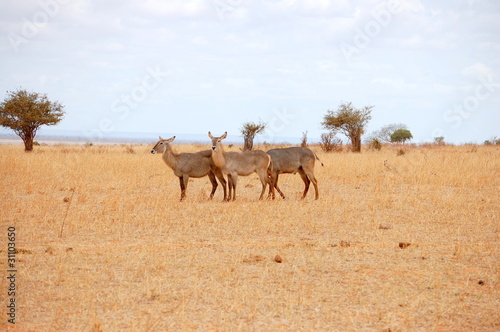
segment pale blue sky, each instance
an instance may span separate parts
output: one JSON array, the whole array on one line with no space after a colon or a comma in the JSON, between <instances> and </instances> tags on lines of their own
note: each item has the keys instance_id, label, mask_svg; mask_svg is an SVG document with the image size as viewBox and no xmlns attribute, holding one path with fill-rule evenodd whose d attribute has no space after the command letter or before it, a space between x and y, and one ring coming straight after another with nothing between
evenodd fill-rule
<instances>
[{"instance_id":1,"label":"pale blue sky","mask_svg":"<svg viewBox=\"0 0 500 332\"><path fill-rule=\"evenodd\" d=\"M5 0L0 15L0 90L4 94L19 87L43 93L65 105L66 118L52 130L73 130L79 135L102 136L124 132L158 133L184 135L228 132L237 139L242 122L262 120L270 125L263 139L270 141L284 137L299 137L307 129L311 138L319 137L323 130L320 124L325 113L350 100L356 107L375 105L367 131L371 132L391 123L405 123L412 132L416 143L430 141L437 136L445 136L447 141L456 143L480 142L500 134L500 2L475 0L438 1L402 0L397 1L199 0L159 1Z\"/></svg>"}]
</instances>

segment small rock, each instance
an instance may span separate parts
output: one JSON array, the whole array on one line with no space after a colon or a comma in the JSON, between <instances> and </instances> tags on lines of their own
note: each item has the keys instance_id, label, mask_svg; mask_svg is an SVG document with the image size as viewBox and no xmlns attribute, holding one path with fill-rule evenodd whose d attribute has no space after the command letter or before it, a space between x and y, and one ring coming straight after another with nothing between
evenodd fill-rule
<instances>
[{"instance_id":1,"label":"small rock","mask_svg":"<svg viewBox=\"0 0 500 332\"><path fill-rule=\"evenodd\" d=\"M350 242L346 241L341 241L340 244L341 247L350 247Z\"/></svg>"},{"instance_id":2,"label":"small rock","mask_svg":"<svg viewBox=\"0 0 500 332\"><path fill-rule=\"evenodd\" d=\"M391 229L393 228L392 224L386 223L382 223L379 225L379 229L383 229L386 230Z\"/></svg>"},{"instance_id":3,"label":"small rock","mask_svg":"<svg viewBox=\"0 0 500 332\"><path fill-rule=\"evenodd\" d=\"M68 197L64 197L63 201L67 203L68 202L70 201L70 198Z\"/></svg>"},{"instance_id":4,"label":"small rock","mask_svg":"<svg viewBox=\"0 0 500 332\"><path fill-rule=\"evenodd\" d=\"M281 256L280 255L276 255L274 259L275 262L278 263L282 263L283 260Z\"/></svg>"},{"instance_id":5,"label":"small rock","mask_svg":"<svg viewBox=\"0 0 500 332\"><path fill-rule=\"evenodd\" d=\"M259 255L251 255L244 259L243 258L243 262L246 263L254 263L262 261L265 259L263 256Z\"/></svg>"},{"instance_id":6,"label":"small rock","mask_svg":"<svg viewBox=\"0 0 500 332\"><path fill-rule=\"evenodd\" d=\"M410 246L411 244L412 243L400 242L399 244L399 248L404 249Z\"/></svg>"},{"instance_id":7,"label":"small rock","mask_svg":"<svg viewBox=\"0 0 500 332\"><path fill-rule=\"evenodd\" d=\"M478 284L482 286L482 284L483 286L485 282L483 280L479 280L478 283Z\"/></svg>"}]
</instances>

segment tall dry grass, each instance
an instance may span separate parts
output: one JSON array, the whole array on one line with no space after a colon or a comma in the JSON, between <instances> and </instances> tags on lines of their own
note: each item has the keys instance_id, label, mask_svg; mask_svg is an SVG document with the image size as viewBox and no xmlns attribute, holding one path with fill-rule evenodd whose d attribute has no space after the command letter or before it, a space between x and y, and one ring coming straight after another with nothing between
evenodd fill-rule
<instances>
[{"instance_id":1,"label":"tall dry grass","mask_svg":"<svg viewBox=\"0 0 500 332\"><path fill-rule=\"evenodd\" d=\"M407 148L405 155L397 156L397 149L385 148L379 152L324 154L315 149L325 166L316 166L321 200L314 201L312 191L304 201L299 200L303 187L299 175L281 175L279 184L289 200L257 201L260 184L256 175L238 179L238 201L224 204L220 187L213 202L207 200L210 190L208 178L190 180L187 200L179 203L180 191L178 181L158 156L149 154L151 146L60 146L38 147L33 153L25 154L20 146L0 146L0 217L1 223L0 258L2 274L6 269L6 227L15 226L17 230L18 266L18 331L121 331L198 330L205 331L268 330L317 330L328 331L373 330L496 331L500 329L499 247L500 215L500 150L495 147L469 147ZM5 298L6 278L1 278L1 327L7 327ZM178 146L176 150L189 152L208 148L204 146ZM411 244L402 250L400 243ZM274 261L278 254L283 263Z\"/></svg>"}]
</instances>

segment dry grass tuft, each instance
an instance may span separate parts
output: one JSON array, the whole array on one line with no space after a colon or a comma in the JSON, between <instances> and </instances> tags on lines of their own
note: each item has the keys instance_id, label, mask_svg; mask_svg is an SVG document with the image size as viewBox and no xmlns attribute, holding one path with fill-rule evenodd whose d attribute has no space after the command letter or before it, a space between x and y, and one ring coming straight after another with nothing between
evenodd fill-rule
<instances>
[{"instance_id":1,"label":"dry grass tuft","mask_svg":"<svg viewBox=\"0 0 500 332\"><path fill-rule=\"evenodd\" d=\"M287 331L294 330L380 330L496 331L500 329L499 302L500 250L498 245L500 230L500 149L493 147L455 147L451 146L409 147L404 155L397 156L397 147L354 153L323 154L318 147L312 147L326 166L316 168L321 200L315 201L311 192L305 200L298 200L304 187L299 175L280 176L280 186L290 199L258 202L257 176L239 177L237 202L223 203L220 188L212 202L207 200L210 190L209 178L190 180L187 200L179 203L179 182L158 156L150 155L151 146L42 146L27 155L20 146L0 146L0 218L4 232L10 226L16 226L18 254L18 329L24 331L76 331L211 330L224 331L247 330ZM2 269L6 270L6 235L2 233L0 250ZM177 146L178 153L198 151L209 146ZM2 301L1 326L5 326L6 307ZM1 290L5 294L7 279L2 277Z\"/></svg>"}]
</instances>

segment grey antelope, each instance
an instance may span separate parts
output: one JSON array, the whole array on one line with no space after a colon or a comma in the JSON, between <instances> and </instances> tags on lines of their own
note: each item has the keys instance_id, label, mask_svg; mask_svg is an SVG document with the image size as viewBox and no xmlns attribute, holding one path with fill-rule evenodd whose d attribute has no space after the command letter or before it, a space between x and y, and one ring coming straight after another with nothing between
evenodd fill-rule
<instances>
[{"instance_id":1,"label":"grey antelope","mask_svg":"<svg viewBox=\"0 0 500 332\"><path fill-rule=\"evenodd\" d=\"M315 199L319 199L319 195L317 181L314 175L314 168L316 159L324 166L315 153L308 148L302 147L291 147L289 148L281 148L269 150L267 154L271 156L272 162L272 169L269 170L272 179L273 185L284 200L285 196L278 186L278 180L279 174L293 173L291 174L299 173L305 185L305 189L302 196L303 200L306 196L311 182L313 183L315 190ZM274 194L270 190L269 195L274 198Z\"/></svg>"},{"instance_id":2,"label":"grey antelope","mask_svg":"<svg viewBox=\"0 0 500 332\"><path fill-rule=\"evenodd\" d=\"M182 153L176 154L172 149L170 143L174 141L175 135L169 139L163 139L159 136L159 140L155 145L151 151L152 154L159 153L163 153L162 159L173 171L175 175L179 178L181 191L181 201L185 199L186 195L186 191L188 184L189 177L200 178L208 175L209 179L212 184L212 191L209 198L212 199L216 190L218 185L216 180L216 176L223 187L224 193L224 200L226 200L226 182L220 169L215 166L212 159L212 150L207 150L194 153Z\"/></svg>"},{"instance_id":3,"label":"grey antelope","mask_svg":"<svg viewBox=\"0 0 500 332\"><path fill-rule=\"evenodd\" d=\"M258 150L239 152L225 152L221 141L227 137L227 131L221 137L214 137L209 131L208 135L212 141L212 158L216 166L220 168L224 174L227 174L229 187L229 193L228 200L236 200L236 192L237 178L239 175L243 176L247 176L255 172L259 177L262 184L262 191L259 199L263 198L267 184L268 184L274 196L274 191L271 180L268 176L268 168L271 167L271 157L263 151Z\"/></svg>"}]
</instances>

